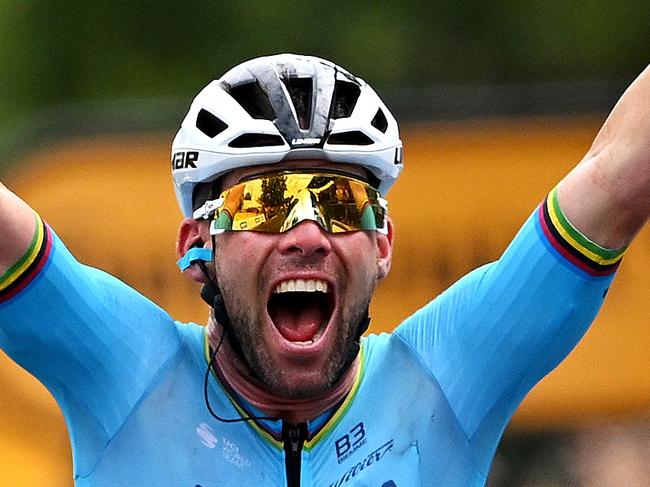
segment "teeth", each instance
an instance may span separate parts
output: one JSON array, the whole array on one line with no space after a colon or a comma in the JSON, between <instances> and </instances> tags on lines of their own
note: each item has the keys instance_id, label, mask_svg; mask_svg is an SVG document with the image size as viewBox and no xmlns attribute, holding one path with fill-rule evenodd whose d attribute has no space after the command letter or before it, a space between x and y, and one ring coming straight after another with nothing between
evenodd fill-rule
<instances>
[{"instance_id":1,"label":"teeth","mask_svg":"<svg viewBox=\"0 0 650 487\"><path fill-rule=\"evenodd\" d=\"M296 279L294 280L288 280L281 283L275 288L274 293L277 294L289 292L317 292L328 293L328 284L324 281L313 279Z\"/></svg>"}]
</instances>

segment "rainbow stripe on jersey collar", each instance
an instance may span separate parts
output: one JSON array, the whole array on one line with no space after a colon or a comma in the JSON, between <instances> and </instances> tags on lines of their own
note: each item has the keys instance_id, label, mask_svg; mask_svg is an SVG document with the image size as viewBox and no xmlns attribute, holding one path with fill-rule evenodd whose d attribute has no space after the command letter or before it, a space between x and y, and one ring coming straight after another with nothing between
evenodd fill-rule
<instances>
[{"instance_id":1,"label":"rainbow stripe on jersey collar","mask_svg":"<svg viewBox=\"0 0 650 487\"><path fill-rule=\"evenodd\" d=\"M306 451L310 451L315 446L330 435L341 421L352 404L360 388L366 368L366 355L364 341L360 342L359 363L352 388L343 401L331 411L329 415L321 424L319 420L315 429L309 428L308 437L303 446ZM264 442L280 451L284 448L281 436L281 420L251 420L246 422ZM240 399L235 391L225 382L218 368L213 365L210 368L218 386L223 390L240 417L252 416L262 412L249 409ZM210 362L211 350L206 327L204 334L203 353L206 364Z\"/></svg>"}]
</instances>

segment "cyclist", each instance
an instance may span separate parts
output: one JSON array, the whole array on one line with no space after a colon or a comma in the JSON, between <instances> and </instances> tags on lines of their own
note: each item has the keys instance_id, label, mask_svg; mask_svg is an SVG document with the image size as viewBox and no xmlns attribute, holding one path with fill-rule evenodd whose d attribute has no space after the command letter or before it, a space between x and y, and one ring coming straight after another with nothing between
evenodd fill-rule
<instances>
[{"instance_id":1,"label":"cyclist","mask_svg":"<svg viewBox=\"0 0 650 487\"><path fill-rule=\"evenodd\" d=\"M361 338L368 325L368 305L376 284L390 269L393 232L384 197L402 169L402 148L395 119L368 84L328 61L306 56L282 55L254 59L232 69L198 93L173 143L172 168L177 197L185 218L180 226L177 249L182 272L203 284L202 295L213 308L206 327L175 322L164 311L113 277L76 262L55 234L24 202L3 187L0 194L0 343L6 353L41 380L56 397L64 413L72 442L77 486L155 485L186 486L482 486L499 440L515 408L533 385L568 354L597 314L625 249L650 214L650 136L650 96L650 73L647 69L623 96L583 160L536 209L499 260L475 270L397 327L394 333Z\"/></svg>"}]
</instances>

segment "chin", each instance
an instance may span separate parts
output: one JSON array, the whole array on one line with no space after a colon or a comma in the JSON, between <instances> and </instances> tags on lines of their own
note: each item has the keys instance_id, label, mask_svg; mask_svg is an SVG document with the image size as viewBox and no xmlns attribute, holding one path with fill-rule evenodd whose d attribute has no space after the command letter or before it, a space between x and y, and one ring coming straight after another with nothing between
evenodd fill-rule
<instances>
[{"instance_id":1,"label":"chin","mask_svg":"<svg viewBox=\"0 0 650 487\"><path fill-rule=\"evenodd\" d=\"M279 377L271 381L269 385L274 393L280 396L291 399L306 399L315 398L324 395L331 389L335 381L328 377L324 376L322 370L310 371L294 373L292 378L286 377Z\"/></svg>"}]
</instances>

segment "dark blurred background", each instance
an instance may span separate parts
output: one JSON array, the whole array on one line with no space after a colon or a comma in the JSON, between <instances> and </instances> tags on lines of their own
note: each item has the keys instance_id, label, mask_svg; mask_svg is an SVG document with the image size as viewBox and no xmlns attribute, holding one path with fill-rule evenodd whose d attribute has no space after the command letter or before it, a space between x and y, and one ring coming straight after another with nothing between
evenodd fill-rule
<instances>
[{"instance_id":1,"label":"dark blurred background","mask_svg":"<svg viewBox=\"0 0 650 487\"><path fill-rule=\"evenodd\" d=\"M365 79L380 93L402 123L406 141L425 149L427 141L445 134L453 138L449 146L494 150L494 146L480 144L498 130L531 142L525 152L534 152L532 135L551 126L548 144L559 132L579 129L581 151L622 92L650 60L650 5L647 0L525 1L329 1L139 1L3 0L0 7L0 174L10 187L20 188L31 202L44 190L26 186L22 164L43 173L52 163L38 155L53 148L83 140L84 156L104 154L107 137L118 137L122 144L146 139L155 149L139 149L162 159L190 101L207 82L243 60L265 54L293 52L326 57ZM557 423L523 419L509 430L497 455L490 486L554 487L559 485L625 487L650 486L650 428L648 424L649 393L631 402L611 395L579 421L579 412ZM0 386L0 404L0 450L4 453L0 485L72 485L70 459L62 421L54 404L5 358L0 363ZM648 356L640 357L632 374L650 376ZM37 206L55 222L52 199ZM650 239L638 251L644 264L650 261ZM83 238L76 244L71 230L69 241L84 255ZM513 141L506 137L499 147L508 147ZM467 269L450 272L449 281ZM407 234L398 243L408 249ZM578 120L565 126L555 120ZM95 151L89 141L102 141ZM125 279L131 282L124 259ZM524 152L506 154L515 159ZM66 237L63 222L57 228ZM467 123L472 133L461 132ZM516 230L516 221L505 226ZM537 202L542 193L529 197ZM642 312L637 320L648 321Z\"/></svg>"},{"instance_id":2,"label":"dark blurred background","mask_svg":"<svg viewBox=\"0 0 650 487\"><path fill-rule=\"evenodd\" d=\"M81 124L85 131L106 128L110 123L125 130L175 125L189 98L211 78L243 60L261 55L288 51L324 56L362 76L388 99L401 121L463 117L490 114L518 114L607 109L621 89L647 62L647 47L650 43L650 8L646 0L533 1L384 1L332 2L279 0L274 2L246 0L231 2L197 0L193 2L141 1L4 0L0 5L0 64L2 68L0 108L0 123L7 145L35 132L53 111L80 108L85 113L59 120L57 129L66 132ZM101 128L88 123L88 119L104 122ZM118 117L129 111L128 123Z\"/></svg>"}]
</instances>

